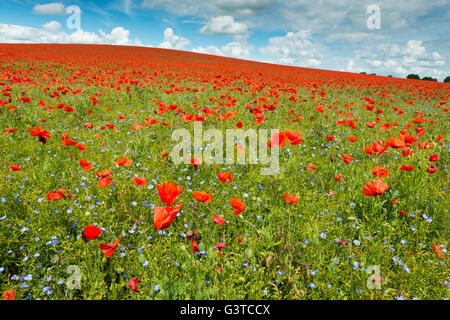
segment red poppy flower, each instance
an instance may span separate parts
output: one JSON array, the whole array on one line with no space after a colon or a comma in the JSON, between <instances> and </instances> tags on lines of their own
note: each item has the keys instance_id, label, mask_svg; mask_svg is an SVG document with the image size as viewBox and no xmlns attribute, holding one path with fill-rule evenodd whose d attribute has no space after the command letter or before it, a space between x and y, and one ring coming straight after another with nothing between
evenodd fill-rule
<instances>
[{"instance_id":1,"label":"red poppy flower","mask_svg":"<svg viewBox=\"0 0 450 320\"><path fill-rule=\"evenodd\" d=\"M159 183L157 186L158 193L161 200L163 202L169 206L172 206L178 196L182 191L182 186L178 186L174 184L170 183L166 183L161 185Z\"/></svg>"},{"instance_id":2,"label":"red poppy flower","mask_svg":"<svg viewBox=\"0 0 450 320\"><path fill-rule=\"evenodd\" d=\"M134 179L133 177L133 184L136 184L142 187L144 187L146 185L147 181L145 178L139 178L135 177Z\"/></svg>"},{"instance_id":3,"label":"red poppy flower","mask_svg":"<svg viewBox=\"0 0 450 320\"><path fill-rule=\"evenodd\" d=\"M291 145L297 145L301 143L304 139L305 138L300 137L300 133L296 131L286 131L285 133L287 138L288 138Z\"/></svg>"},{"instance_id":4,"label":"red poppy flower","mask_svg":"<svg viewBox=\"0 0 450 320\"><path fill-rule=\"evenodd\" d=\"M4 130L4 134L8 135L9 134L15 131L17 131L17 128L9 128Z\"/></svg>"},{"instance_id":5,"label":"red poppy flower","mask_svg":"<svg viewBox=\"0 0 450 320\"><path fill-rule=\"evenodd\" d=\"M145 124L147 126L149 126L153 124L157 124L157 120L152 118L144 118Z\"/></svg>"},{"instance_id":6,"label":"red poppy flower","mask_svg":"<svg viewBox=\"0 0 450 320\"><path fill-rule=\"evenodd\" d=\"M73 139L63 139L63 142L62 140L61 145L74 146L78 145L77 144Z\"/></svg>"},{"instance_id":7,"label":"red poppy flower","mask_svg":"<svg viewBox=\"0 0 450 320\"><path fill-rule=\"evenodd\" d=\"M48 131L40 128L40 126L36 126L32 129L29 129L30 134L39 138L39 141L44 144L46 143L47 139L50 139L50 136Z\"/></svg>"},{"instance_id":8,"label":"red poppy flower","mask_svg":"<svg viewBox=\"0 0 450 320\"><path fill-rule=\"evenodd\" d=\"M421 137L422 136L423 136L425 132L425 128L415 128L415 129L417 136Z\"/></svg>"},{"instance_id":9,"label":"red poppy flower","mask_svg":"<svg viewBox=\"0 0 450 320\"><path fill-rule=\"evenodd\" d=\"M110 184L113 179L114 178L104 177L100 179L98 183L98 187L102 188L106 188Z\"/></svg>"},{"instance_id":10,"label":"red poppy flower","mask_svg":"<svg viewBox=\"0 0 450 320\"><path fill-rule=\"evenodd\" d=\"M405 137L402 135L400 135L399 138L391 138L387 140L385 146L378 152L378 156L379 155L384 152L387 148L391 147L397 149L402 149L407 147L405 140Z\"/></svg>"},{"instance_id":11,"label":"red poppy flower","mask_svg":"<svg viewBox=\"0 0 450 320\"><path fill-rule=\"evenodd\" d=\"M241 129L243 126L242 122L238 122L236 125L237 128Z\"/></svg>"},{"instance_id":12,"label":"red poppy flower","mask_svg":"<svg viewBox=\"0 0 450 320\"><path fill-rule=\"evenodd\" d=\"M430 161L434 162L439 160L439 156L438 154L434 154L430 156L429 161Z\"/></svg>"},{"instance_id":13,"label":"red poppy flower","mask_svg":"<svg viewBox=\"0 0 450 320\"><path fill-rule=\"evenodd\" d=\"M56 201L62 198L68 197L71 199L73 199L73 196L70 195L70 193L67 195L64 194L68 191L65 189L60 189L55 192L51 191L48 192L46 200L48 201L52 200Z\"/></svg>"},{"instance_id":14,"label":"red poppy flower","mask_svg":"<svg viewBox=\"0 0 450 320\"><path fill-rule=\"evenodd\" d=\"M348 164L353 161L354 158L352 157L348 154L340 154L346 164Z\"/></svg>"},{"instance_id":15,"label":"red poppy flower","mask_svg":"<svg viewBox=\"0 0 450 320\"><path fill-rule=\"evenodd\" d=\"M155 207L154 210L154 225L156 229L160 230L168 228L171 224L177 215L179 211L181 208L181 204L178 204L175 208L169 207L171 206L165 207Z\"/></svg>"},{"instance_id":16,"label":"red poppy flower","mask_svg":"<svg viewBox=\"0 0 450 320\"><path fill-rule=\"evenodd\" d=\"M291 194L284 193L284 199L287 203L294 204L298 205L298 199L297 195L293 193Z\"/></svg>"},{"instance_id":17,"label":"red poppy flower","mask_svg":"<svg viewBox=\"0 0 450 320\"><path fill-rule=\"evenodd\" d=\"M88 226L84 228L83 235L86 240L93 240L97 238L103 231L103 230L93 225L88 225Z\"/></svg>"},{"instance_id":18,"label":"red poppy flower","mask_svg":"<svg viewBox=\"0 0 450 320\"><path fill-rule=\"evenodd\" d=\"M93 167L93 165L92 165L88 162L79 158L79 163L85 171L90 171Z\"/></svg>"},{"instance_id":19,"label":"red poppy flower","mask_svg":"<svg viewBox=\"0 0 450 320\"><path fill-rule=\"evenodd\" d=\"M105 170L100 173L96 172L94 173L100 178L104 178L108 176L112 173L112 171L108 169Z\"/></svg>"},{"instance_id":20,"label":"red poppy flower","mask_svg":"<svg viewBox=\"0 0 450 320\"><path fill-rule=\"evenodd\" d=\"M232 177L231 173L220 172L218 173L217 174L218 178L220 179L222 183L224 183L228 181L228 183L232 184Z\"/></svg>"},{"instance_id":21,"label":"red poppy flower","mask_svg":"<svg viewBox=\"0 0 450 320\"><path fill-rule=\"evenodd\" d=\"M344 178L342 174L337 174L334 178L334 180L342 182L344 181Z\"/></svg>"},{"instance_id":22,"label":"red poppy flower","mask_svg":"<svg viewBox=\"0 0 450 320\"><path fill-rule=\"evenodd\" d=\"M364 148L364 152L369 155L371 155L375 154L383 149L381 144L379 143L373 143L373 144L369 146L365 146Z\"/></svg>"},{"instance_id":23,"label":"red poppy flower","mask_svg":"<svg viewBox=\"0 0 450 320\"><path fill-rule=\"evenodd\" d=\"M238 215L239 214L245 210L246 206L244 202L238 198L232 198L231 200L231 204L232 206L235 210L234 215Z\"/></svg>"},{"instance_id":24,"label":"red poppy flower","mask_svg":"<svg viewBox=\"0 0 450 320\"><path fill-rule=\"evenodd\" d=\"M363 186L363 194L367 196L376 197L382 194L388 189L388 185L381 180L374 180L370 182Z\"/></svg>"},{"instance_id":25,"label":"red poppy flower","mask_svg":"<svg viewBox=\"0 0 450 320\"><path fill-rule=\"evenodd\" d=\"M432 147L434 145L428 142L420 142L418 145L418 149L428 149Z\"/></svg>"},{"instance_id":26,"label":"red poppy flower","mask_svg":"<svg viewBox=\"0 0 450 320\"><path fill-rule=\"evenodd\" d=\"M408 156L412 156L414 154L413 150L409 149L410 150L402 150L401 155L404 157Z\"/></svg>"},{"instance_id":27,"label":"red poppy flower","mask_svg":"<svg viewBox=\"0 0 450 320\"><path fill-rule=\"evenodd\" d=\"M308 164L307 167L308 170L311 171L315 171L316 169L317 168L313 165Z\"/></svg>"},{"instance_id":28,"label":"red poppy flower","mask_svg":"<svg viewBox=\"0 0 450 320\"><path fill-rule=\"evenodd\" d=\"M335 139L334 138L333 136L327 136L327 141L331 141Z\"/></svg>"},{"instance_id":29,"label":"red poppy flower","mask_svg":"<svg viewBox=\"0 0 450 320\"><path fill-rule=\"evenodd\" d=\"M116 161L112 163L119 165L117 166L123 166L127 167L131 166L131 165L133 161L134 160L129 159L125 157L121 158L120 158Z\"/></svg>"},{"instance_id":30,"label":"red poppy flower","mask_svg":"<svg viewBox=\"0 0 450 320\"><path fill-rule=\"evenodd\" d=\"M427 167L427 172L429 173L433 173L437 170L436 166L430 164L428 168Z\"/></svg>"},{"instance_id":31,"label":"red poppy flower","mask_svg":"<svg viewBox=\"0 0 450 320\"><path fill-rule=\"evenodd\" d=\"M191 165L192 163L194 166L195 171L197 170L200 163L201 163L201 159L195 158L190 158Z\"/></svg>"},{"instance_id":32,"label":"red poppy flower","mask_svg":"<svg viewBox=\"0 0 450 320\"><path fill-rule=\"evenodd\" d=\"M372 169L372 174L376 177L380 177L378 178L384 177L388 177L389 175L388 170L382 167L378 166Z\"/></svg>"},{"instance_id":33,"label":"red poppy flower","mask_svg":"<svg viewBox=\"0 0 450 320\"><path fill-rule=\"evenodd\" d=\"M410 171L414 169L414 166L408 165L402 165L399 169L399 170L406 171Z\"/></svg>"},{"instance_id":34,"label":"red poppy flower","mask_svg":"<svg viewBox=\"0 0 450 320\"><path fill-rule=\"evenodd\" d=\"M192 242L192 253L195 253L200 251L197 243L194 239Z\"/></svg>"},{"instance_id":35,"label":"red poppy flower","mask_svg":"<svg viewBox=\"0 0 450 320\"><path fill-rule=\"evenodd\" d=\"M15 296L16 292L13 288L12 290L7 290L3 292L3 300L15 300Z\"/></svg>"},{"instance_id":36,"label":"red poppy flower","mask_svg":"<svg viewBox=\"0 0 450 320\"><path fill-rule=\"evenodd\" d=\"M357 138L352 136L353 137L349 137L348 140L348 141L353 142L357 141L358 139Z\"/></svg>"},{"instance_id":37,"label":"red poppy flower","mask_svg":"<svg viewBox=\"0 0 450 320\"><path fill-rule=\"evenodd\" d=\"M219 217L216 213L213 217L213 222L221 226L226 222L226 219Z\"/></svg>"},{"instance_id":38,"label":"red poppy flower","mask_svg":"<svg viewBox=\"0 0 450 320\"><path fill-rule=\"evenodd\" d=\"M268 143L268 147L273 148L271 147L276 147L278 146L282 148L285 146L285 142L287 138L287 136L285 132L275 132L272 136L271 142L270 140Z\"/></svg>"},{"instance_id":39,"label":"red poppy flower","mask_svg":"<svg viewBox=\"0 0 450 320\"><path fill-rule=\"evenodd\" d=\"M438 257L442 259L443 257L444 259L444 254L441 250L440 246L436 245L433 241L433 250L436 254L437 252Z\"/></svg>"},{"instance_id":40,"label":"red poppy flower","mask_svg":"<svg viewBox=\"0 0 450 320\"><path fill-rule=\"evenodd\" d=\"M216 243L215 246L218 250L219 248L219 252L222 253L222 249L226 247L225 246L228 244L226 243Z\"/></svg>"},{"instance_id":41,"label":"red poppy flower","mask_svg":"<svg viewBox=\"0 0 450 320\"><path fill-rule=\"evenodd\" d=\"M112 256L115 252L119 244L120 240L119 238L117 241L113 243L101 244L100 245L100 250L104 251L104 256L108 258Z\"/></svg>"},{"instance_id":42,"label":"red poppy flower","mask_svg":"<svg viewBox=\"0 0 450 320\"><path fill-rule=\"evenodd\" d=\"M146 125L134 124L133 124L132 129L134 131L138 131L146 127L144 126Z\"/></svg>"},{"instance_id":43,"label":"red poppy flower","mask_svg":"<svg viewBox=\"0 0 450 320\"><path fill-rule=\"evenodd\" d=\"M132 290L138 293L142 292L138 289L138 283L142 281L137 278L131 278L128 283L128 285L130 288Z\"/></svg>"},{"instance_id":44,"label":"red poppy flower","mask_svg":"<svg viewBox=\"0 0 450 320\"><path fill-rule=\"evenodd\" d=\"M13 171L20 171L22 167L18 167L17 165L13 164L11 166L10 164L10 169Z\"/></svg>"},{"instance_id":45,"label":"red poppy flower","mask_svg":"<svg viewBox=\"0 0 450 320\"><path fill-rule=\"evenodd\" d=\"M212 196L211 193L207 193L202 191L197 191L193 192L193 194L194 197L197 201L202 202L208 204L212 200Z\"/></svg>"}]
</instances>

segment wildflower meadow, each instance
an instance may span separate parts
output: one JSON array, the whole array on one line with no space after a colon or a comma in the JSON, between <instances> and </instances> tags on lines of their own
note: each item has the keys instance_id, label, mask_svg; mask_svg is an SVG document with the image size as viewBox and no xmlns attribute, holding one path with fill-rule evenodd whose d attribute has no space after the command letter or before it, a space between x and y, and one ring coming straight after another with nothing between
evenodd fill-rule
<instances>
[{"instance_id":1,"label":"wildflower meadow","mask_svg":"<svg viewBox=\"0 0 450 320\"><path fill-rule=\"evenodd\" d=\"M449 84L427 81L275 65L166 49L102 45L0 44L0 292L5 300L59 300L234 299L238 300L401 299L449 299L448 235L449 217ZM200 135L194 130L196 125L202 128Z\"/></svg>"}]
</instances>

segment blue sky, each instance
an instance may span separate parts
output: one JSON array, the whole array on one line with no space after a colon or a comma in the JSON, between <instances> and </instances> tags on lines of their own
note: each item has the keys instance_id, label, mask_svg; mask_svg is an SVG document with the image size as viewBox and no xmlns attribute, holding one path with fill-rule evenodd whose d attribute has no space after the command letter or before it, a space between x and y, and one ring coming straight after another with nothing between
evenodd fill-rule
<instances>
[{"instance_id":1,"label":"blue sky","mask_svg":"<svg viewBox=\"0 0 450 320\"><path fill-rule=\"evenodd\" d=\"M219 55L266 62L341 71L363 72L404 77L410 73L434 77L441 81L450 74L450 0L399 0L393 1L371 0L284 0L158 0L64 1L0 0L0 43L103 43L119 45L132 45L167 48ZM75 12L66 13L71 6L77 6L81 12L79 25L67 25L67 21Z\"/></svg>"}]
</instances>

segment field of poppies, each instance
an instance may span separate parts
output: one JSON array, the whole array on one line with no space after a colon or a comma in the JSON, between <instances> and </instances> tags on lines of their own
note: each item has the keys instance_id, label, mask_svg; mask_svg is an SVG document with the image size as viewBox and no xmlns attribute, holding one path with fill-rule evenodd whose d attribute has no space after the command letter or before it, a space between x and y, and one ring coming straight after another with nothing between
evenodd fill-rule
<instances>
[{"instance_id":1,"label":"field of poppies","mask_svg":"<svg viewBox=\"0 0 450 320\"><path fill-rule=\"evenodd\" d=\"M449 299L450 277L448 262L449 191L449 84L273 65L164 49L97 45L33 45L0 44L0 173L0 291L5 299L416 299ZM279 173L272 175L261 175L261 164L208 164L193 156L188 164L173 164L170 154L177 141L171 140L172 132L181 127L193 132L194 122L201 122L204 129L278 129L264 145L266 149L279 148ZM252 152L245 145L236 143L236 154Z\"/></svg>"}]
</instances>

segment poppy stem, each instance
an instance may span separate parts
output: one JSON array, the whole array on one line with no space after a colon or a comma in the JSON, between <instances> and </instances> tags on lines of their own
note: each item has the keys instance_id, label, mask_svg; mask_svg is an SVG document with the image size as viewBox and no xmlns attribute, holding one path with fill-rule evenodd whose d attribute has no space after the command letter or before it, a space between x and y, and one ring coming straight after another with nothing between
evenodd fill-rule
<instances>
[{"instance_id":1,"label":"poppy stem","mask_svg":"<svg viewBox=\"0 0 450 320\"><path fill-rule=\"evenodd\" d=\"M287 245L289 249L289 255L288 274L288 280L290 283L291 279L291 272L292 258L292 254L290 245L291 227L291 210L289 207L288 214L288 230Z\"/></svg>"}]
</instances>

